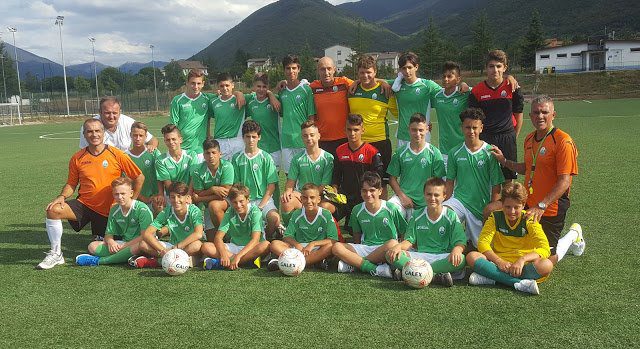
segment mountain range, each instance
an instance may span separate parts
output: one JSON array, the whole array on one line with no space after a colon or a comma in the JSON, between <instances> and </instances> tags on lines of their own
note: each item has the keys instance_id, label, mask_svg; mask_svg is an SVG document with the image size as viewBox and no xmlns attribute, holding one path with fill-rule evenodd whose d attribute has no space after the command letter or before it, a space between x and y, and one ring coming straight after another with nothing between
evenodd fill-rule
<instances>
[{"instance_id":1,"label":"mountain range","mask_svg":"<svg viewBox=\"0 0 640 349\"><path fill-rule=\"evenodd\" d=\"M62 65L40 56L34 54L18 47L17 50L21 79L24 79L28 73L41 79L56 76L63 76L63 69ZM73 65L67 65L66 70L67 76L72 77L81 76L87 78L93 78L94 74L94 69L93 62ZM135 74L142 68L152 66L152 62L141 63L137 62L127 62L115 68L123 72ZM15 60L14 46L4 41L5 51L5 55L10 57ZM96 69L98 73L109 66L96 61ZM154 63L157 68L162 68L169 62L155 61Z\"/></svg>"}]
</instances>

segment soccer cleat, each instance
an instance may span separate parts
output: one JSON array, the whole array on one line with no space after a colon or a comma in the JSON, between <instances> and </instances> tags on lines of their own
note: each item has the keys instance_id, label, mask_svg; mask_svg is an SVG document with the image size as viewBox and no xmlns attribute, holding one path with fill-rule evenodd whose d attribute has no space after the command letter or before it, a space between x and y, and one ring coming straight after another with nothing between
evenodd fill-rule
<instances>
[{"instance_id":1,"label":"soccer cleat","mask_svg":"<svg viewBox=\"0 0 640 349\"><path fill-rule=\"evenodd\" d=\"M76 257L75 261L78 266L98 266L100 257L94 256L90 254L81 254Z\"/></svg>"},{"instance_id":2,"label":"soccer cleat","mask_svg":"<svg viewBox=\"0 0 640 349\"><path fill-rule=\"evenodd\" d=\"M283 237L286 230L286 227L282 224L280 224L276 229L273 235L273 239L276 240L281 240Z\"/></svg>"},{"instance_id":3,"label":"soccer cleat","mask_svg":"<svg viewBox=\"0 0 640 349\"><path fill-rule=\"evenodd\" d=\"M141 256L138 255L134 255L128 258L127 264L131 267L135 268L135 260Z\"/></svg>"},{"instance_id":4,"label":"soccer cleat","mask_svg":"<svg viewBox=\"0 0 640 349\"><path fill-rule=\"evenodd\" d=\"M93 235L93 241L104 241L104 237L99 235Z\"/></svg>"},{"instance_id":5,"label":"soccer cleat","mask_svg":"<svg viewBox=\"0 0 640 349\"><path fill-rule=\"evenodd\" d=\"M335 190L332 185L325 185L323 189L323 197L329 201L340 204L345 204L347 203L347 199L345 195L337 192Z\"/></svg>"},{"instance_id":6,"label":"soccer cleat","mask_svg":"<svg viewBox=\"0 0 640 349\"><path fill-rule=\"evenodd\" d=\"M434 275L433 280L436 284L442 285L446 287L451 287L455 284L453 284L453 279L451 273L447 272L445 273L438 273Z\"/></svg>"},{"instance_id":7,"label":"soccer cleat","mask_svg":"<svg viewBox=\"0 0 640 349\"><path fill-rule=\"evenodd\" d=\"M36 266L36 269L45 270L51 269L57 265L60 265L65 264L64 258L62 253L56 253L52 250L51 250L45 254L47 255L46 256L43 261Z\"/></svg>"},{"instance_id":8,"label":"soccer cleat","mask_svg":"<svg viewBox=\"0 0 640 349\"><path fill-rule=\"evenodd\" d=\"M138 257L134 259L135 260L129 262L130 265L136 268L156 268L159 266L156 258L143 256L138 256Z\"/></svg>"},{"instance_id":9,"label":"soccer cleat","mask_svg":"<svg viewBox=\"0 0 640 349\"><path fill-rule=\"evenodd\" d=\"M486 277L475 272L473 272L469 277L469 284L472 285L495 285L495 280Z\"/></svg>"},{"instance_id":10,"label":"soccer cleat","mask_svg":"<svg viewBox=\"0 0 640 349\"><path fill-rule=\"evenodd\" d=\"M220 265L220 260L216 258L205 258L203 261L203 269L208 270L222 270L223 268L221 264Z\"/></svg>"},{"instance_id":11,"label":"soccer cleat","mask_svg":"<svg viewBox=\"0 0 640 349\"><path fill-rule=\"evenodd\" d=\"M377 276L386 278L393 279L393 274L391 269L389 265L385 263L377 266L375 271L371 271L371 275L373 276Z\"/></svg>"},{"instance_id":12,"label":"soccer cleat","mask_svg":"<svg viewBox=\"0 0 640 349\"><path fill-rule=\"evenodd\" d=\"M586 243L583 236L582 231L580 224L576 223L573 223L570 228L570 230L573 230L577 232L578 236L574 241L569 248L569 252L574 255L577 256L581 256L584 252L586 245Z\"/></svg>"},{"instance_id":13,"label":"soccer cleat","mask_svg":"<svg viewBox=\"0 0 640 349\"><path fill-rule=\"evenodd\" d=\"M356 269L352 266L346 263L339 259L337 267L337 272L342 273L353 273L355 270Z\"/></svg>"},{"instance_id":14,"label":"soccer cleat","mask_svg":"<svg viewBox=\"0 0 640 349\"><path fill-rule=\"evenodd\" d=\"M403 281L402 274L402 270L393 266L391 266L392 279L395 281Z\"/></svg>"},{"instance_id":15,"label":"soccer cleat","mask_svg":"<svg viewBox=\"0 0 640 349\"><path fill-rule=\"evenodd\" d=\"M535 295L539 295L539 289L536 281L534 280L528 279L524 279L514 284L514 288L519 291L532 294Z\"/></svg>"},{"instance_id":16,"label":"soccer cleat","mask_svg":"<svg viewBox=\"0 0 640 349\"><path fill-rule=\"evenodd\" d=\"M274 258L269 261L267 265L267 271L274 272L272 271L277 271L279 270L278 259L276 259Z\"/></svg>"}]
</instances>

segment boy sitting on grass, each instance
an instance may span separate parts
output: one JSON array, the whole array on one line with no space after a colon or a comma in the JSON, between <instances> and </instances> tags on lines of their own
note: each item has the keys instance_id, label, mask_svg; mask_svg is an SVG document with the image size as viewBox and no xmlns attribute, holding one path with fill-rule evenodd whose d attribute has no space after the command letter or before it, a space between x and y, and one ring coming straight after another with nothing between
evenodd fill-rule
<instances>
[{"instance_id":1,"label":"boy sitting on grass","mask_svg":"<svg viewBox=\"0 0 640 349\"><path fill-rule=\"evenodd\" d=\"M169 196L170 204L153 221L142 234L142 241L139 247L144 256L131 257L129 261L130 265L137 268L154 268L159 266L157 257L161 259L171 248L182 249L190 256L198 256L202 245L201 239L203 235L203 220L201 210L195 205L190 203L189 187L185 183L175 182L169 188ZM170 234L169 242L159 241L155 234L161 235Z\"/></svg>"},{"instance_id":2,"label":"boy sitting on grass","mask_svg":"<svg viewBox=\"0 0 640 349\"><path fill-rule=\"evenodd\" d=\"M227 210L215 235L214 242L204 242L201 251L206 256L202 267L207 270L225 268L236 271L241 265L246 265L267 254L269 250L269 242L265 240L262 232L263 226L262 213L258 206L250 202L250 195L249 188L241 184L235 184L230 188L228 198L231 204L231 209ZM228 234L230 239L230 243L224 243L223 239Z\"/></svg>"},{"instance_id":3,"label":"boy sitting on grass","mask_svg":"<svg viewBox=\"0 0 640 349\"><path fill-rule=\"evenodd\" d=\"M213 240L214 229L219 226L224 214L228 207L228 203L225 199L234 180L234 173L232 163L221 158L220 144L215 139L208 137L203 143L203 151L204 163L193 165L190 170L191 186L193 191L192 198L193 203L204 209L204 227L208 242Z\"/></svg>"},{"instance_id":4,"label":"boy sitting on grass","mask_svg":"<svg viewBox=\"0 0 640 349\"><path fill-rule=\"evenodd\" d=\"M467 257L467 263L475 270L468 279L471 285L493 284L497 282L514 288L519 291L539 295L539 290L536 280L542 279L549 275L553 268L553 263L547 258L551 255L548 241L540 223L536 222L533 217L527 219L524 209L528 194L522 184L516 182L504 184L502 192L502 210L491 213L483 228L478 241L478 252L470 252Z\"/></svg>"},{"instance_id":5,"label":"boy sitting on grass","mask_svg":"<svg viewBox=\"0 0 640 349\"><path fill-rule=\"evenodd\" d=\"M271 251L275 256L279 256L284 250L291 248L295 248L303 252L306 262L308 266L323 262L322 267L326 269L327 265L325 260L331 256L331 252L333 245L338 239L338 234L336 225L330 212L320 207L321 197L322 190L316 185L312 183L307 183L302 187L300 195L303 207L293 212L282 241L276 240L272 241L271 246ZM278 270L278 259L273 259L268 262L267 271L273 271Z\"/></svg>"},{"instance_id":6,"label":"boy sitting on grass","mask_svg":"<svg viewBox=\"0 0 640 349\"><path fill-rule=\"evenodd\" d=\"M404 241L390 249L387 253L387 262L400 270L413 258L423 259L431 264L434 275L434 282L449 287L453 286L453 280L451 273L463 271L465 266L465 257L463 253L466 243L466 236L461 223L456 214L452 209L443 206L445 191L445 181L438 177L431 177L426 183L424 190L424 196L427 206L423 209L416 212L409 222ZM416 249L409 252L411 248Z\"/></svg>"},{"instance_id":7,"label":"boy sitting on grass","mask_svg":"<svg viewBox=\"0 0 640 349\"><path fill-rule=\"evenodd\" d=\"M83 266L91 266L126 263L131 256L139 253L139 245L142 240L139 233L150 225L153 219L153 215L150 209L145 203L133 199L133 187L132 180L126 177L120 177L113 180L111 186L115 204L110 211L103 241L95 241L88 245L89 254L81 254L76 257L76 264ZM115 240L113 236L120 236L123 240Z\"/></svg>"},{"instance_id":8,"label":"boy sitting on grass","mask_svg":"<svg viewBox=\"0 0 640 349\"><path fill-rule=\"evenodd\" d=\"M396 205L381 199L382 191L382 179L377 173L366 171L362 178L361 195L364 202L355 206L352 211L349 224L353 232L354 243L335 243L331 251L338 259L338 272L353 272L356 268L371 275L389 278L399 279L400 273L393 273L389 265L385 263L386 251L398 243L398 237L406 231L406 221Z\"/></svg>"}]
</instances>

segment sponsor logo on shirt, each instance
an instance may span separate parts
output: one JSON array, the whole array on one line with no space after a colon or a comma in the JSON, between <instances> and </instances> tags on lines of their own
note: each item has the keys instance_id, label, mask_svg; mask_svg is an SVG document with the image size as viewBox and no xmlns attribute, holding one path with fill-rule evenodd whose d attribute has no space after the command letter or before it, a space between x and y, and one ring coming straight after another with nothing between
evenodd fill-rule
<instances>
[{"instance_id":1,"label":"sponsor logo on shirt","mask_svg":"<svg viewBox=\"0 0 640 349\"><path fill-rule=\"evenodd\" d=\"M362 218L361 223L369 223L372 222L368 219L363 219Z\"/></svg>"},{"instance_id":2,"label":"sponsor logo on shirt","mask_svg":"<svg viewBox=\"0 0 640 349\"><path fill-rule=\"evenodd\" d=\"M119 223L125 223L125 220L123 219L116 219L116 222Z\"/></svg>"},{"instance_id":3,"label":"sponsor logo on shirt","mask_svg":"<svg viewBox=\"0 0 640 349\"><path fill-rule=\"evenodd\" d=\"M347 160L351 158L350 157L345 155L343 155L342 157L341 155L341 159Z\"/></svg>"},{"instance_id":4,"label":"sponsor logo on shirt","mask_svg":"<svg viewBox=\"0 0 640 349\"><path fill-rule=\"evenodd\" d=\"M193 108L191 107L193 106L189 103L186 103L182 105L182 108L187 109Z\"/></svg>"},{"instance_id":5,"label":"sponsor logo on shirt","mask_svg":"<svg viewBox=\"0 0 640 349\"><path fill-rule=\"evenodd\" d=\"M459 157L458 159L457 157L457 161L467 161L467 158L463 157Z\"/></svg>"},{"instance_id":6,"label":"sponsor logo on shirt","mask_svg":"<svg viewBox=\"0 0 640 349\"><path fill-rule=\"evenodd\" d=\"M130 222L130 223L135 224L136 222L136 220L132 218Z\"/></svg>"},{"instance_id":7,"label":"sponsor logo on shirt","mask_svg":"<svg viewBox=\"0 0 640 349\"><path fill-rule=\"evenodd\" d=\"M491 98L491 95L483 95L480 97L482 101L482 99L487 99Z\"/></svg>"},{"instance_id":8,"label":"sponsor logo on shirt","mask_svg":"<svg viewBox=\"0 0 640 349\"><path fill-rule=\"evenodd\" d=\"M218 108L222 107L222 104L221 103L217 103L214 107L214 108Z\"/></svg>"},{"instance_id":9,"label":"sponsor logo on shirt","mask_svg":"<svg viewBox=\"0 0 640 349\"><path fill-rule=\"evenodd\" d=\"M425 225L418 225L417 224L416 229L421 230L429 230L429 226Z\"/></svg>"},{"instance_id":10,"label":"sponsor logo on shirt","mask_svg":"<svg viewBox=\"0 0 640 349\"><path fill-rule=\"evenodd\" d=\"M406 162L410 162L413 161L413 158L407 157L409 158L406 158L402 161Z\"/></svg>"}]
</instances>

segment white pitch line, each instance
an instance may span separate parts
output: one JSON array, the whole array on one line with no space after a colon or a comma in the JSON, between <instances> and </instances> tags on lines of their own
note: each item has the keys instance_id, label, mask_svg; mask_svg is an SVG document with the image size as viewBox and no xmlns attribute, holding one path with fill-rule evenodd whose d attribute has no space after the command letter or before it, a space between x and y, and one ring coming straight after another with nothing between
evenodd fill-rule
<instances>
[{"instance_id":1,"label":"white pitch line","mask_svg":"<svg viewBox=\"0 0 640 349\"><path fill-rule=\"evenodd\" d=\"M42 135L38 137L39 139L58 140L77 140L80 138L78 137L72 137L74 138L66 137L50 137L56 135L74 133L79 132L77 131L64 131L66 132L61 132L46 134Z\"/></svg>"},{"instance_id":2,"label":"white pitch line","mask_svg":"<svg viewBox=\"0 0 640 349\"><path fill-rule=\"evenodd\" d=\"M592 104L594 102L592 102L588 100L581 100L586 103Z\"/></svg>"}]
</instances>

